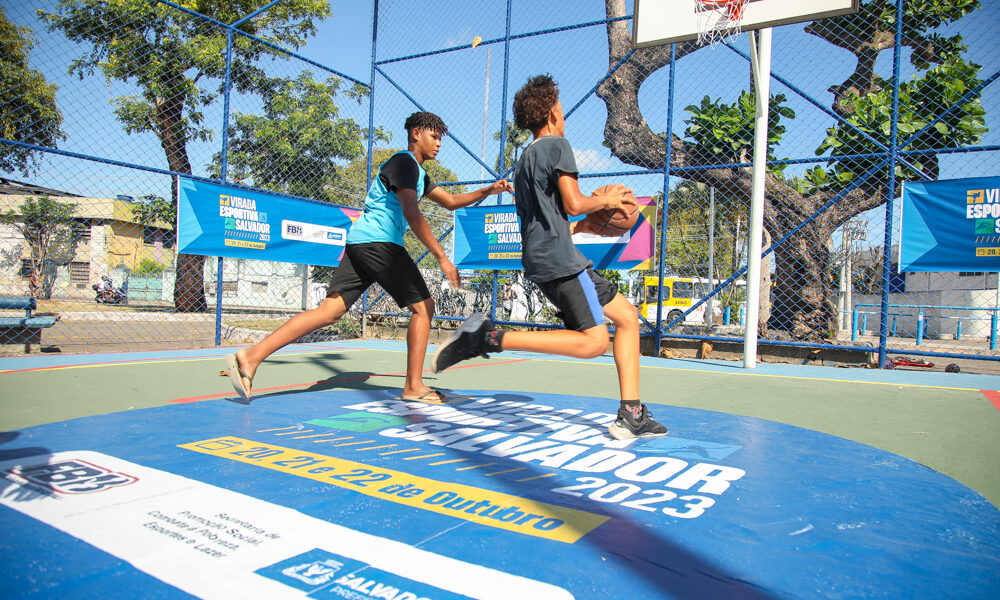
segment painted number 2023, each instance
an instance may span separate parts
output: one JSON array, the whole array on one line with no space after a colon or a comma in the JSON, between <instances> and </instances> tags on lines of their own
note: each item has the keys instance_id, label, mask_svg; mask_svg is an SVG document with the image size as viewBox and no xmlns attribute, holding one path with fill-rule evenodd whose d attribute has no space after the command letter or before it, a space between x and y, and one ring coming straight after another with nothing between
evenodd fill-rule
<instances>
[{"instance_id":1,"label":"painted number 2023","mask_svg":"<svg viewBox=\"0 0 1000 600\"><path fill-rule=\"evenodd\" d=\"M689 495L679 496L673 491L661 489L644 490L634 484L624 483L609 483L603 479L592 477L581 477L576 479L581 484L556 488L551 491L572 496L585 496L583 490L593 490L585 495L590 499L600 502L615 503L625 507L650 512L660 511L671 516L688 519L700 517L705 510L715 504L714 499L698 495ZM684 502L683 507L657 505L679 499Z\"/></svg>"}]
</instances>

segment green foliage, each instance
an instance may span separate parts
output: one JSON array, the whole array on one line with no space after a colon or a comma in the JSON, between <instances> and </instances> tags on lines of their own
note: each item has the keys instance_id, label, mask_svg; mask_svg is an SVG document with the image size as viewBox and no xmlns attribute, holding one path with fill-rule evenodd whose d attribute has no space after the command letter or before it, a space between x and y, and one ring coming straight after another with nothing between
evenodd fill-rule
<instances>
[{"instance_id":1,"label":"green foliage","mask_svg":"<svg viewBox=\"0 0 1000 600\"><path fill-rule=\"evenodd\" d=\"M30 251L29 261L32 275L31 294L36 295L41 292L45 298L51 294L51 287L55 277L55 262L50 257L62 258L68 255L71 258L75 249L76 236L74 230L76 223L73 216L78 204L57 202L46 195L39 198L29 197L20 206L17 211L12 210L0 215L0 222L11 226L21 234Z\"/></svg>"},{"instance_id":2,"label":"green foliage","mask_svg":"<svg viewBox=\"0 0 1000 600\"><path fill-rule=\"evenodd\" d=\"M978 73L981 67L953 55L942 64L900 86L898 128L900 143L909 140L979 84ZM892 111L892 88L887 84L880 91L863 95L851 92L841 101L850 106L851 113L846 120L855 127L839 124L827 130L827 136L817 150L817 155L829 152L832 157L881 152L890 142ZM979 94L949 112L932 126L900 149L905 150L928 150L954 148L977 144L986 131L984 111ZM796 184L800 191L807 192L812 189L842 186L877 166L879 158L847 159L836 162L832 171L826 172L818 167L808 171ZM898 181L911 180L920 177L914 168L933 178L937 177L937 160L933 151L923 155L907 155L896 167L895 176Z\"/></svg>"},{"instance_id":3,"label":"green foliage","mask_svg":"<svg viewBox=\"0 0 1000 600\"><path fill-rule=\"evenodd\" d=\"M920 70L927 70L932 62L940 62L965 50L960 36L945 37L928 31L954 22L980 8L981 0L905 0L902 33L904 42L912 46L914 50L910 55L911 65ZM829 31L835 31L846 47L854 48L858 46L856 41L869 39L874 31L887 32L891 35L896 30L896 0L865 0L856 14L830 18L823 21L823 28Z\"/></svg>"},{"instance_id":4,"label":"green foliage","mask_svg":"<svg viewBox=\"0 0 1000 600\"><path fill-rule=\"evenodd\" d=\"M29 197L22 203L17 211L11 210L0 216L0 222L14 226L29 243L36 241L43 244L47 243L60 234L71 235L73 226L75 222L72 216L78 204L68 203L62 203L51 199L47 194L39 198Z\"/></svg>"},{"instance_id":5,"label":"green foliage","mask_svg":"<svg viewBox=\"0 0 1000 600\"><path fill-rule=\"evenodd\" d=\"M155 196L146 196L131 205L131 211L137 223L146 227L152 227L173 229L176 219L176 211L173 203L169 202L162 198Z\"/></svg>"},{"instance_id":6,"label":"green foliage","mask_svg":"<svg viewBox=\"0 0 1000 600\"><path fill-rule=\"evenodd\" d=\"M54 148L58 147L58 141L67 139L61 128L63 117L56 105L56 85L47 83L43 75L36 70L29 68L29 56L36 41L29 27L18 27L7 19L5 8L0 5L0 80L4 94L0 95L0 137L19 142ZM0 171L19 171L26 175L37 172L39 158L34 150L10 145L0 145Z\"/></svg>"},{"instance_id":7,"label":"green foliage","mask_svg":"<svg viewBox=\"0 0 1000 600\"><path fill-rule=\"evenodd\" d=\"M166 266L150 258L143 258L138 267L131 271L131 275L143 277L160 275L159 274L166 270Z\"/></svg>"},{"instance_id":8,"label":"green foliage","mask_svg":"<svg viewBox=\"0 0 1000 600\"><path fill-rule=\"evenodd\" d=\"M627 297L629 292L628 285L628 280L623 275L623 271L619 270L597 270L596 272L609 282L616 286L618 290L622 295Z\"/></svg>"},{"instance_id":9,"label":"green foliage","mask_svg":"<svg viewBox=\"0 0 1000 600\"><path fill-rule=\"evenodd\" d=\"M339 180L345 164L363 157L368 132L351 119L341 117L337 99L360 103L368 94L367 89L356 84L343 90L343 79L331 77L324 82L314 80L311 72L306 71L294 79L274 78L267 84L263 115L233 113L230 134L227 179L239 183L327 202L345 203ZM221 177L221 156L217 154L210 168L215 177ZM388 135L376 129L375 138L388 141Z\"/></svg>"},{"instance_id":10,"label":"green foliage","mask_svg":"<svg viewBox=\"0 0 1000 600\"><path fill-rule=\"evenodd\" d=\"M154 228L165 229L167 237L165 241L169 247L174 242L176 218L176 208L173 203L154 195L148 195L141 198L130 206L135 222L145 228Z\"/></svg>"},{"instance_id":11,"label":"green foliage","mask_svg":"<svg viewBox=\"0 0 1000 600\"><path fill-rule=\"evenodd\" d=\"M933 29L952 23L980 7L980 0L907 0L904 6L903 42L913 50L909 54L911 63L920 73L900 85L899 96L898 138L903 151L946 149L978 144L986 131L984 110L978 93L956 106L963 97L980 84L979 73L981 66L963 59L962 53L967 50L960 35L947 37L934 33ZM876 77L869 82L870 88L855 87L842 90L838 97L837 109L851 125L838 124L828 130L816 153L833 157L872 153L884 153L890 142L893 91L891 83ZM824 20L822 32L835 32L844 47L853 48L856 41L867 40L880 31L884 38L894 36L896 3L885 0L873 0L862 5L859 13ZM800 193L808 194L820 189L840 190L882 162L876 157L868 159L847 159L836 161L831 169L814 167L792 182ZM932 178L938 178L938 161L935 153L903 155L894 173L897 182L921 178L919 172ZM909 139L943 114L941 119L914 139ZM885 44L884 49L891 50L893 44ZM889 176L876 178L879 182Z\"/></svg>"},{"instance_id":12,"label":"green foliage","mask_svg":"<svg viewBox=\"0 0 1000 600\"><path fill-rule=\"evenodd\" d=\"M145 0L60 0L56 12L38 11L39 19L52 31L59 31L85 49L83 56L72 62L68 72L82 78L101 71L110 85L116 80L134 86L138 92L113 98L116 115L128 133L155 133L164 151L168 167L178 173L192 173L186 145L192 140L210 140L214 132L205 123L204 110L215 102L223 90L226 72L227 31L207 20L164 3ZM284 60L287 56L240 33L252 35L276 46L297 49L316 32L316 21L331 15L328 0L284 0L240 24L232 39L231 81L234 92L248 94L264 92L269 82L258 63L261 59ZM174 297L175 306L186 313L206 310L202 272L204 257L182 254L178 256L178 269ZM221 23L233 23L262 8L259 0L201 0L185 5Z\"/></svg>"},{"instance_id":13,"label":"green foliage","mask_svg":"<svg viewBox=\"0 0 1000 600\"><path fill-rule=\"evenodd\" d=\"M494 163L494 168L498 174L502 176L516 164L521 151L526 147L531 140L532 135L529 130L523 130L518 128L513 121L508 121L506 125L505 147L503 168L501 168L500 161L500 155L498 154ZM496 132L492 135L494 140L501 140L501 132Z\"/></svg>"},{"instance_id":14,"label":"green foliage","mask_svg":"<svg viewBox=\"0 0 1000 600\"><path fill-rule=\"evenodd\" d=\"M710 222L709 210L711 190L705 185L682 181L676 184L670 192L667 217L666 248L667 263L665 274L690 277L708 277L709 252L709 228L714 226L714 238L713 261L715 269L714 278L725 279L732 275L741 264L743 247L748 228L749 212L745 203L726 194L724 190L716 190L714 224Z\"/></svg>"},{"instance_id":15,"label":"green foliage","mask_svg":"<svg viewBox=\"0 0 1000 600\"><path fill-rule=\"evenodd\" d=\"M142 0L60 0L57 12L38 11L39 17L51 31L60 30L69 40L91 46L83 56L72 63L69 72L82 78L100 70L109 81L118 80L134 84L140 93L115 98L116 115L129 133L155 132L160 138L173 169L187 164L184 146L188 141L210 139L213 133L204 123L204 109L218 98L225 70L226 36L223 30L207 21L161 3ZM324 0L286 0L240 25L239 30L276 44L297 49L316 31L315 20L330 16L329 4ZM233 35L233 86L239 92L260 92L268 82L254 62L265 56L276 56L275 51L242 35ZM224 2L199 2L194 8L202 14L225 23L233 22L261 8L257 0L228 0Z\"/></svg>"},{"instance_id":16,"label":"green foliage","mask_svg":"<svg viewBox=\"0 0 1000 600\"><path fill-rule=\"evenodd\" d=\"M692 114L685 122L687 126L685 133L694 143L694 152L700 155L703 160L720 163L747 162L753 153L756 100L751 92L743 91L735 103L726 105L720 99L712 100L706 95L699 105L688 105L685 110ZM769 109L768 160L774 160L773 148L781 140L786 128L781 123L782 117L790 119L795 117L794 110L782 104L787 100L783 94L771 95ZM778 173L783 167L768 167Z\"/></svg>"}]
</instances>

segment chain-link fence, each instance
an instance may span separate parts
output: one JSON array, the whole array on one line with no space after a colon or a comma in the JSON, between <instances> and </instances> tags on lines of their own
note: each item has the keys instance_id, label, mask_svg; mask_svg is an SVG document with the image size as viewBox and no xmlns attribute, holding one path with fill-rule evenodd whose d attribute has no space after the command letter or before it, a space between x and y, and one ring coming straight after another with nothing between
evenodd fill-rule
<instances>
[{"instance_id":1,"label":"chain-link fence","mask_svg":"<svg viewBox=\"0 0 1000 600\"><path fill-rule=\"evenodd\" d=\"M58 315L56 325L42 330L42 344L79 352L122 341L184 346L250 342L322 297L329 270L279 263L175 255L172 176L182 174L347 206L360 206L370 171L406 144L399 132L406 115L421 109L441 114L450 129L441 152L429 169L432 179L454 191L472 190L509 174L531 136L512 127L512 95L532 74L551 73L558 83L584 192L619 182L658 202L654 264L651 270L608 273L639 309L654 350L667 340L742 340L748 300L759 304L762 345L855 349L883 359L900 356L996 359L999 300L997 273L898 273L899 195L902 182L994 175L999 148L996 127L1000 65L991 31L1000 19L998 6L974 0L862 0L860 13L775 28L760 298L746 298L755 94L747 34L712 48L690 42L632 50L630 1L445 0L421 4L382 0L374 4L371 75L356 79L297 55L316 23L330 16L327 3L295 0L229 3L201 16L168 2L74 0L6 7L4 30L16 68L3 81L3 255L0 294L38 297L37 315ZM432 258L421 259L443 324L479 310L513 325L555 326L559 322L535 287L516 271L465 272L463 290L444 290ZM362 314L394 314L398 309L375 287L330 336L360 334ZM428 202L427 219L447 250L453 246L451 214ZM408 233L407 248L418 258L424 247ZM110 275L111 291L90 289ZM47 214L36 234L32 214ZM507 195L485 203L512 203Z\"/></svg>"},{"instance_id":2,"label":"chain-link fence","mask_svg":"<svg viewBox=\"0 0 1000 600\"><path fill-rule=\"evenodd\" d=\"M67 352L240 344L256 341L293 314L316 305L324 296L325 268L274 262L178 254L175 231L178 176L212 180L309 200L358 207L363 201L368 163L369 85L295 54L331 11L326 2L291 0L258 12L265 3L236 1L200 6L203 15L167 2L70 0L5 4L0 15L4 52L0 202L2 251L0 295L10 297L0 339L8 350L34 346ZM357 336L361 322L355 314L311 339Z\"/></svg>"},{"instance_id":3,"label":"chain-link fence","mask_svg":"<svg viewBox=\"0 0 1000 600\"><path fill-rule=\"evenodd\" d=\"M997 138L989 126L997 110L997 61L989 32L998 15L996 8L975 2L926 2L864 1L858 14L775 28L759 309L759 340L764 345L851 349L888 362L898 355L995 359L998 299L996 273L898 273L899 193L902 182L991 175L997 163ZM468 8L468 3L441 2L419 10L428 23L449 23L448 34L414 39L403 34L415 12L391 0L378 3L376 115L401 113L418 106L440 112L449 124L453 152L438 159L472 186L506 174L529 138L510 125L512 95L531 74L551 73L558 83L584 192L608 183L622 183L659 202L657 260L652 270L613 274L645 320L644 331L658 350L662 340L714 340L742 342L746 317L748 248L755 99L747 34L712 48L691 42L634 50L631 46L631 2L560 3L482 2L468 13L476 17L458 22L449 16ZM524 325L522 307L535 299L528 289L512 281L519 273L476 273L477 291L488 285L496 318ZM536 323L553 323L552 315L535 308Z\"/></svg>"}]
</instances>

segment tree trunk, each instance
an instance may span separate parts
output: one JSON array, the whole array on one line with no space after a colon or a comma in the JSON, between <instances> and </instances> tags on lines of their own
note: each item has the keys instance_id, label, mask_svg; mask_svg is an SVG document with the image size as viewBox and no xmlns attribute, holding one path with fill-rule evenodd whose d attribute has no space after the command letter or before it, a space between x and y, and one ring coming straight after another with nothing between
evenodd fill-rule
<instances>
[{"instance_id":1,"label":"tree trunk","mask_svg":"<svg viewBox=\"0 0 1000 600\"><path fill-rule=\"evenodd\" d=\"M771 265L773 253L771 253L761 259L759 282L760 280L759 297L758 333L763 334L767 328L771 313L772 300L771 297ZM762 244L762 248L767 249L772 243L772 239L765 227L762 233L763 237Z\"/></svg>"},{"instance_id":2,"label":"tree trunk","mask_svg":"<svg viewBox=\"0 0 1000 600\"><path fill-rule=\"evenodd\" d=\"M153 110L152 119L170 168L174 172L190 174L192 171L186 149L186 139L182 128L183 98L179 96L158 99ZM204 285L204 271L205 257L200 255L178 254L177 259L174 293L174 307L179 312L207 312L207 307ZM178 193L176 179L171 184L173 205L176 214ZM221 294L221 288L216 292Z\"/></svg>"},{"instance_id":3,"label":"tree trunk","mask_svg":"<svg viewBox=\"0 0 1000 600\"><path fill-rule=\"evenodd\" d=\"M799 192L788 182L768 173L765 178L765 229L777 241L819 211L824 211L775 250L775 284L771 291L770 313L767 323L769 329L784 330L797 339L820 340L833 329L836 312L830 260L829 242L833 230L853 216L885 203L884 186L878 184L862 186L853 190L831 206L823 208L832 198L832 192L820 190L807 195ZM596 91L608 108L604 135L611 152L623 162L644 168L657 169L664 166L666 144L671 143L671 168L718 164L718 158L698 155L696 147L675 135L669 136L652 130L641 114L638 98L640 87L653 72L670 64L670 46L638 48ZM685 172L684 178L724 190L735 201L750 203L752 182L749 169L715 168ZM608 22L609 68L613 66L631 50L631 36L624 21ZM627 14L624 0L605 0L607 17L614 18ZM686 42L675 44L676 59L698 50L696 44ZM762 314L766 315L766 298L762 295ZM866 63L861 61L860 73L864 75Z\"/></svg>"},{"instance_id":4,"label":"tree trunk","mask_svg":"<svg viewBox=\"0 0 1000 600\"><path fill-rule=\"evenodd\" d=\"M767 323L768 328L785 331L794 339L815 342L824 341L828 333L836 330L836 291L833 280L832 255L828 242L836 226L827 219L818 219L809 227L804 227L774 250L775 264L774 286L771 295L770 317ZM775 237L782 237L799 224L788 220L788 214L770 226L775 232Z\"/></svg>"}]
</instances>

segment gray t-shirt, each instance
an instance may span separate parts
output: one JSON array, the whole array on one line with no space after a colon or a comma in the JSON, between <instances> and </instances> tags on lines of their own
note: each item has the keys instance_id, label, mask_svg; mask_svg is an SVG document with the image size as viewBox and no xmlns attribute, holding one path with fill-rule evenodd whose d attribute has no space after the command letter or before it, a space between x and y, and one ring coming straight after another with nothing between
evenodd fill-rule
<instances>
[{"instance_id":1,"label":"gray t-shirt","mask_svg":"<svg viewBox=\"0 0 1000 600\"><path fill-rule=\"evenodd\" d=\"M558 180L561 173L574 174L578 172L571 146L565 138L560 136L544 136L533 141L522 155L514 174L515 201L520 223L522 239L522 261L526 277L532 281L543 282L576 274L592 265L572 243L568 217L558 190Z\"/></svg>"}]
</instances>

